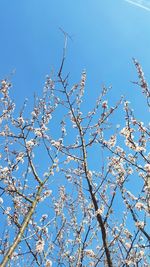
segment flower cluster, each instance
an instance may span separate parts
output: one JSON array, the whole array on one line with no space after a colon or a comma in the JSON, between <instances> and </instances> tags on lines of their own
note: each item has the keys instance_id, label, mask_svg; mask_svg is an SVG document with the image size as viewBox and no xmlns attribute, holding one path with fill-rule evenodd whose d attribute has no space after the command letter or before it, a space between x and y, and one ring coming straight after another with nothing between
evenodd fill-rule
<instances>
[{"instance_id":1,"label":"flower cluster","mask_svg":"<svg viewBox=\"0 0 150 267\"><path fill-rule=\"evenodd\" d=\"M142 87L143 91L144 94L148 97L150 97L150 93L149 88L144 76L144 73L140 64L139 63L136 59L133 59L134 63L138 73L138 75L140 82L140 86Z\"/></svg>"},{"instance_id":2,"label":"flower cluster","mask_svg":"<svg viewBox=\"0 0 150 267\"><path fill-rule=\"evenodd\" d=\"M36 243L36 248L35 249L37 253L42 253L43 252L45 243L43 239L39 239Z\"/></svg>"}]
</instances>

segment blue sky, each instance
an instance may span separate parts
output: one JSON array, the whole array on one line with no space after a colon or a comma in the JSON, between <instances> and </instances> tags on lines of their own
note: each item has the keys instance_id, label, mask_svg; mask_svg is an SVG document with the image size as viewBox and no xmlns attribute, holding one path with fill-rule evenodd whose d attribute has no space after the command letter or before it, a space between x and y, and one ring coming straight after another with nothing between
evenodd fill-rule
<instances>
[{"instance_id":1,"label":"blue sky","mask_svg":"<svg viewBox=\"0 0 150 267\"><path fill-rule=\"evenodd\" d=\"M132 57L137 58L141 63L147 77L149 76L150 64L150 32L149 28L150 22L150 12L141 8L131 4L124 0L97 0L93 1L87 0L80 1L66 0L61 1L41 0L29 0L23 1L15 0L11 1L5 0L0 3L1 14L0 19L0 30L1 34L0 51L0 57L1 61L0 68L0 79L11 73L15 68L16 72L12 79L14 86L13 94L18 104L22 103L25 97L31 97L34 92L41 92L46 74L53 68L56 72L60 63L63 44L63 36L59 29L61 27L72 36L73 41L69 41L68 48L66 66L66 71L70 73L72 83L79 81L81 70L86 69L88 77L87 86L87 93L93 101L99 93L102 84L113 86L113 92L111 97L116 100L123 94L137 105L140 102L143 106L145 99L141 100L141 94L130 82L130 80L136 80L136 72L132 63Z\"/></svg>"}]
</instances>

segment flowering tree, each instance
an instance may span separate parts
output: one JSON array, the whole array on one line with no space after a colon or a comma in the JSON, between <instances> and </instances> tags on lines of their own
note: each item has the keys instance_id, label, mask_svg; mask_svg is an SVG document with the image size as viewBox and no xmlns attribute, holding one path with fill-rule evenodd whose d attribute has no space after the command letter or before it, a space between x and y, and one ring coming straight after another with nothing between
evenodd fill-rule
<instances>
[{"instance_id":1,"label":"flowering tree","mask_svg":"<svg viewBox=\"0 0 150 267\"><path fill-rule=\"evenodd\" d=\"M93 109L87 113L82 111L82 104L85 100L84 95L86 72L82 73L80 82L70 87L69 82L69 77L64 77L63 68L65 57L65 53L57 76L47 76L42 98L35 96L33 109L27 119L26 101L18 116L15 111L15 105L9 96L10 82L6 79L1 81L0 122L0 148L1 152L0 175L0 212L1 216L0 245L0 251L1 267L8 266L43 266L47 267L54 266L110 266L150 266L150 259L149 255L150 243L149 224L150 204L150 155L148 151L150 132L150 128L136 118L128 102L121 98L114 107L109 107L106 95L110 89L104 87ZM134 62L140 79L135 85L141 87L149 105L150 91L144 77L141 67L135 59ZM111 126L111 120L116 111L123 109L124 117L121 128ZM99 165L95 167L94 159L101 154Z\"/></svg>"}]
</instances>

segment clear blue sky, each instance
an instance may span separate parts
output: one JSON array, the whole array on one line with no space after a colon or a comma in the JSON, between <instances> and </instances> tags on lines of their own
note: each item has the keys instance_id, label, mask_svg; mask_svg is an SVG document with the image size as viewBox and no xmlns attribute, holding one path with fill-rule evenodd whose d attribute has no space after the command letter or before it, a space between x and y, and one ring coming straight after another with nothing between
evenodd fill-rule
<instances>
[{"instance_id":1,"label":"clear blue sky","mask_svg":"<svg viewBox=\"0 0 150 267\"><path fill-rule=\"evenodd\" d=\"M16 73L13 78L14 89L13 94L18 104L22 103L25 97L30 97L35 91L39 93L42 89L45 76L53 68L57 71L58 65L60 61L63 44L63 36L59 29L61 27L72 36L73 42L69 41L66 66L66 70L71 73L72 82L77 82L83 69L87 69L88 81L88 94L93 100L97 96L100 90L100 86L104 84L113 86L113 99L117 99L122 94L127 95L129 99L134 100L136 95L136 105L141 99L141 93L136 91L130 80L136 80L136 72L132 63L132 57L137 58L141 63L148 78L150 71L150 12L141 8L132 5L124 0L97 0L93 1L87 0L68 0L55 1L47 0L28 0L24 1L16 0L11 1L7 0L0 2L0 8L1 12L0 19L0 31L1 35L0 48L0 78L3 78L16 68Z\"/></svg>"}]
</instances>

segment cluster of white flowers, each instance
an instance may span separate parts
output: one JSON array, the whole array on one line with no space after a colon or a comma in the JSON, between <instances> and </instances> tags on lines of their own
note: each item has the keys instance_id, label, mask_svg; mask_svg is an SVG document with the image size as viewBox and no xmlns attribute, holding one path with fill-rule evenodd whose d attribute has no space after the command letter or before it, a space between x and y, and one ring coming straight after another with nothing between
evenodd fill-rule
<instances>
[{"instance_id":1,"label":"cluster of white flowers","mask_svg":"<svg viewBox=\"0 0 150 267\"><path fill-rule=\"evenodd\" d=\"M11 85L10 86L10 82L9 84L6 80L2 80L1 82L1 86L0 90L4 96L6 98L8 95L8 90Z\"/></svg>"},{"instance_id":2,"label":"cluster of white flowers","mask_svg":"<svg viewBox=\"0 0 150 267\"><path fill-rule=\"evenodd\" d=\"M8 178L8 176L10 172L10 170L7 166L5 167L0 166L0 180L3 179Z\"/></svg>"},{"instance_id":3,"label":"cluster of white flowers","mask_svg":"<svg viewBox=\"0 0 150 267\"><path fill-rule=\"evenodd\" d=\"M143 228L144 226L144 221L138 221L136 222L135 223L136 227L139 228Z\"/></svg>"},{"instance_id":4,"label":"cluster of white flowers","mask_svg":"<svg viewBox=\"0 0 150 267\"><path fill-rule=\"evenodd\" d=\"M88 178L91 179L93 174L91 170L89 170L87 174L88 174Z\"/></svg>"},{"instance_id":5,"label":"cluster of white flowers","mask_svg":"<svg viewBox=\"0 0 150 267\"><path fill-rule=\"evenodd\" d=\"M134 129L130 127L124 127L120 132L121 135L125 136L125 142L126 146L132 149L137 152L141 152L146 150L145 147L145 142L142 143L142 145L140 145L132 139L134 138L134 137L132 133L134 132ZM145 140L144 138L142 141Z\"/></svg>"},{"instance_id":6,"label":"cluster of white flowers","mask_svg":"<svg viewBox=\"0 0 150 267\"><path fill-rule=\"evenodd\" d=\"M135 163L136 159L135 156L131 155L133 154L128 154L128 158L131 163Z\"/></svg>"},{"instance_id":7,"label":"cluster of white flowers","mask_svg":"<svg viewBox=\"0 0 150 267\"><path fill-rule=\"evenodd\" d=\"M47 190L43 192L43 195L40 200L42 201L46 198L51 196L52 192L52 190Z\"/></svg>"},{"instance_id":8,"label":"cluster of white flowers","mask_svg":"<svg viewBox=\"0 0 150 267\"><path fill-rule=\"evenodd\" d=\"M36 243L36 248L35 249L37 253L42 253L43 252L45 243L43 239L39 239Z\"/></svg>"},{"instance_id":9,"label":"cluster of white flowers","mask_svg":"<svg viewBox=\"0 0 150 267\"><path fill-rule=\"evenodd\" d=\"M30 150L35 146L36 142L34 139L32 139L26 142L26 146L28 151L32 151Z\"/></svg>"},{"instance_id":10,"label":"cluster of white flowers","mask_svg":"<svg viewBox=\"0 0 150 267\"><path fill-rule=\"evenodd\" d=\"M17 123L18 121L19 125L23 125L24 123L25 122L23 117L21 116L17 118Z\"/></svg>"},{"instance_id":11,"label":"cluster of white flowers","mask_svg":"<svg viewBox=\"0 0 150 267\"><path fill-rule=\"evenodd\" d=\"M52 92L55 87L55 84L51 77L48 75L46 75L46 79L44 89L43 91L46 92L47 92L47 91L49 88L53 90L51 90Z\"/></svg>"},{"instance_id":12,"label":"cluster of white flowers","mask_svg":"<svg viewBox=\"0 0 150 267\"><path fill-rule=\"evenodd\" d=\"M131 245L130 243L126 242L125 245L127 249L130 249Z\"/></svg>"},{"instance_id":13,"label":"cluster of white flowers","mask_svg":"<svg viewBox=\"0 0 150 267\"><path fill-rule=\"evenodd\" d=\"M109 147L111 148L115 146L116 144L116 139L117 141L116 136L117 135L112 135L108 141L105 140L104 143L105 144Z\"/></svg>"},{"instance_id":14,"label":"cluster of white flowers","mask_svg":"<svg viewBox=\"0 0 150 267\"><path fill-rule=\"evenodd\" d=\"M75 259L75 256L69 256L69 261L72 263L74 263Z\"/></svg>"},{"instance_id":15,"label":"cluster of white flowers","mask_svg":"<svg viewBox=\"0 0 150 267\"><path fill-rule=\"evenodd\" d=\"M57 216L59 216L61 213L63 206L63 202L61 201L55 201L54 205L54 209Z\"/></svg>"},{"instance_id":16,"label":"cluster of white flowers","mask_svg":"<svg viewBox=\"0 0 150 267\"><path fill-rule=\"evenodd\" d=\"M96 217L98 214L102 215L104 211L104 206L102 205L96 212Z\"/></svg>"},{"instance_id":17,"label":"cluster of white flowers","mask_svg":"<svg viewBox=\"0 0 150 267\"><path fill-rule=\"evenodd\" d=\"M128 172L126 173L130 175L133 174L133 168L132 167L128 167L126 171Z\"/></svg>"},{"instance_id":18,"label":"cluster of white flowers","mask_svg":"<svg viewBox=\"0 0 150 267\"><path fill-rule=\"evenodd\" d=\"M127 238L131 238L132 236L132 235L128 229L126 229L124 230L124 234L125 234Z\"/></svg>"},{"instance_id":19,"label":"cluster of white flowers","mask_svg":"<svg viewBox=\"0 0 150 267\"><path fill-rule=\"evenodd\" d=\"M142 87L143 91L144 94L149 97L149 90L148 85L145 79L144 74L144 73L141 66L136 59L133 59L135 65L137 70L140 81L140 86Z\"/></svg>"},{"instance_id":20,"label":"cluster of white flowers","mask_svg":"<svg viewBox=\"0 0 150 267\"><path fill-rule=\"evenodd\" d=\"M71 89L69 93L67 94L70 96L77 90L78 86L78 84L74 84Z\"/></svg>"},{"instance_id":21,"label":"cluster of white flowers","mask_svg":"<svg viewBox=\"0 0 150 267\"><path fill-rule=\"evenodd\" d=\"M15 260L16 261L19 257L18 253L17 252L13 252L12 257L11 255L11 260Z\"/></svg>"},{"instance_id":22,"label":"cluster of white flowers","mask_svg":"<svg viewBox=\"0 0 150 267\"><path fill-rule=\"evenodd\" d=\"M144 168L146 172L150 174L150 164L145 164Z\"/></svg>"},{"instance_id":23,"label":"cluster of white flowers","mask_svg":"<svg viewBox=\"0 0 150 267\"><path fill-rule=\"evenodd\" d=\"M120 155L125 156L125 151L123 150L124 149L119 146L116 146L115 151L117 153Z\"/></svg>"},{"instance_id":24,"label":"cluster of white flowers","mask_svg":"<svg viewBox=\"0 0 150 267\"><path fill-rule=\"evenodd\" d=\"M35 128L34 131L35 135L39 137L42 137L42 132L40 128Z\"/></svg>"},{"instance_id":25,"label":"cluster of white flowers","mask_svg":"<svg viewBox=\"0 0 150 267\"><path fill-rule=\"evenodd\" d=\"M141 259L144 255L144 251L142 250L141 250L138 255L139 258Z\"/></svg>"},{"instance_id":26,"label":"cluster of white flowers","mask_svg":"<svg viewBox=\"0 0 150 267\"><path fill-rule=\"evenodd\" d=\"M87 257L91 257L94 258L95 256L95 254L93 250L91 249L87 249L85 250L85 254Z\"/></svg>"},{"instance_id":27,"label":"cluster of white flowers","mask_svg":"<svg viewBox=\"0 0 150 267\"><path fill-rule=\"evenodd\" d=\"M63 200L64 202L67 198L67 196L65 192L65 187L64 186L60 186L59 191L62 202Z\"/></svg>"},{"instance_id":28,"label":"cluster of white flowers","mask_svg":"<svg viewBox=\"0 0 150 267\"><path fill-rule=\"evenodd\" d=\"M61 139L57 141L53 140L51 140L51 145L57 148L58 149L61 147L62 141Z\"/></svg>"},{"instance_id":29,"label":"cluster of white flowers","mask_svg":"<svg viewBox=\"0 0 150 267\"><path fill-rule=\"evenodd\" d=\"M143 203L139 202L137 202L135 206L136 209L140 210L145 209L145 205Z\"/></svg>"},{"instance_id":30,"label":"cluster of white flowers","mask_svg":"<svg viewBox=\"0 0 150 267\"><path fill-rule=\"evenodd\" d=\"M3 131L1 131L0 134L0 136L4 136L3 137L7 134Z\"/></svg>"},{"instance_id":31,"label":"cluster of white flowers","mask_svg":"<svg viewBox=\"0 0 150 267\"><path fill-rule=\"evenodd\" d=\"M129 191L126 191L127 195L131 200L136 201L137 199L138 198Z\"/></svg>"},{"instance_id":32,"label":"cluster of white flowers","mask_svg":"<svg viewBox=\"0 0 150 267\"><path fill-rule=\"evenodd\" d=\"M82 97L84 93L84 89L86 80L86 73L84 70L82 73L80 85L80 93Z\"/></svg>"},{"instance_id":33,"label":"cluster of white flowers","mask_svg":"<svg viewBox=\"0 0 150 267\"><path fill-rule=\"evenodd\" d=\"M108 165L110 171L112 175L117 177L117 181L119 185L120 184L123 182L125 174L126 174L126 171L124 167L124 163L123 159L119 158L121 157L116 157L115 156L111 157L111 159Z\"/></svg>"},{"instance_id":34,"label":"cluster of white flowers","mask_svg":"<svg viewBox=\"0 0 150 267\"><path fill-rule=\"evenodd\" d=\"M74 160L74 157L73 157L69 155L68 157L67 155L67 158L65 162L65 163L69 163L69 162Z\"/></svg>"},{"instance_id":35,"label":"cluster of white flowers","mask_svg":"<svg viewBox=\"0 0 150 267\"><path fill-rule=\"evenodd\" d=\"M31 114L34 119L38 117L39 113L39 109L35 107L33 111L32 110Z\"/></svg>"},{"instance_id":36,"label":"cluster of white flowers","mask_svg":"<svg viewBox=\"0 0 150 267\"><path fill-rule=\"evenodd\" d=\"M19 162L23 163L24 161L24 156L25 156L24 152L19 152L19 153L16 158L16 161Z\"/></svg>"},{"instance_id":37,"label":"cluster of white flowers","mask_svg":"<svg viewBox=\"0 0 150 267\"><path fill-rule=\"evenodd\" d=\"M52 267L52 261L50 260L46 260L46 262L45 267Z\"/></svg>"}]
</instances>

